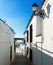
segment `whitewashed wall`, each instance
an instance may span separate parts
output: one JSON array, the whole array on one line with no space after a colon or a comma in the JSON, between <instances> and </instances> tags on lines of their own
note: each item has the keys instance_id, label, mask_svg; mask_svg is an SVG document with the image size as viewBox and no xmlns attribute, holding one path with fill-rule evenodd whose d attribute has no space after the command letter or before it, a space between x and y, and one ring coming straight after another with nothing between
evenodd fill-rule
<instances>
[{"instance_id":1,"label":"whitewashed wall","mask_svg":"<svg viewBox=\"0 0 53 65\"><path fill-rule=\"evenodd\" d=\"M34 40L36 33L34 33L36 30L36 23L35 19L36 21L36 16L34 16L29 25L27 29L28 31L28 40L27 45L28 49L28 53L27 57L29 58L30 54L30 47L31 49L30 40L30 27L32 23L32 27L33 31L32 33L33 33L32 37L33 35L32 41L33 39L32 43L35 43L35 40ZM34 31L34 29L35 29L35 30Z\"/></svg>"},{"instance_id":2,"label":"whitewashed wall","mask_svg":"<svg viewBox=\"0 0 53 65\"><path fill-rule=\"evenodd\" d=\"M3 43L5 42L0 42L0 65L9 65L10 63L10 43L7 42Z\"/></svg>"},{"instance_id":3,"label":"whitewashed wall","mask_svg":"<svg viewBox=\"0 0 53 65\"><path fill-rule=\"evenodd\" d=\"M27 30L29 30L30 26L32 24L33 27L33 42L30 44L30 36L29 36L29 42L27 44L29 48L31 48L33 52L32 56L33 56L33 60L32 61L34 65L53 65L53 29L52 28L53 28L53 1L52 0L46 0L45 3L43 6L42 9L44 9L45 10L45 18L43 19L41 17L38 16L34 16L33 19L31 21L28 27ZM36 35L42 33L42 36L38 36L37 38ZM29 54L30 54L30 51L29 51ZM29 35L31 35L29 34ZM41 43L41 42L43 42ZM40 30L40 31L39 31ZM30 33L30 32L29 32Z\"/></svg>"},{"instance_id":4,"label":"whitewashed wall","mask_svg":"<svg viewBox=\"0 0 53 65\"><path fill-rule=\"evenodd\" d=\"M10 37L10 41L12 48L12 62L14 59L14 35L12 31L11 30L9 31Z\"/></svg>"},{"instance_id":5,"label":"whitewashed wall","mask_svg":"<svg viewBox=\"0 0 53 65\"><path fill-rule=\"evenodd\" d=\"M42 18L39 17L39 16L33 16L33 19L31 21L27 29L29 33L28 37L29 37L28 42L27 42L27 46L29 48L28 50L28 56L30 55L30 47L32 50L33 53L32 53L32 61L34 65L37 65L38 62L37 62L37 57L38 57L38 60L40 65L41 63L39 60L40 60L41 57L40 57L37 54L39 54L41 56L41 54L37 51L37 48L36 47L38 47L36 46L37 44L36 42L41 42L41 36L38 37L35 36L38 35L42 33ZM32 24L32 29L33 29L33 32L32 32L33 33L32 36L33 36L32 40L33 40L32 43L30 43L30 26ZM41 43L38 43L38 45L40 44L41 47ZM37 53L38 52L38 53Z\"/></svg>"},{"instance_id":6,"label":"whitewashed wall","mask_svg":"<svg viewBox=\"0 0 53 65\"><path fill-rule=\"evenodd\" d=\"M8 29L4 23L0 21L0 38L1 36L0 42L9 42L9 40Z\"/></svg>"},{"instance_id":7,"label":"whitewashed wall","mask_svg":"<svg viewBox=\"0 0 53 65\"><path fill-rule=\"evenodd\" d=\"M13 49L11 50L13 51L12 54L12 61L14 58L14 39L13 35L15 35L13 33L7 25L1 21L0 22L0 44L1 48L0 46L1 50L0 48L0 53L2 53L3 55L0 54L0 58L1 56L0 60L4 63L0 64L1 65L5 64L6 65L10 64L10 48L11 44ZM5 59L6 59L6 60L5 61Z\"/></svg>"},{"instance_id":8,"label":"whitewashed wall","mask_svg":"<svg viewBox=\"0 0 53 65\"><path fill-rule=\"evenodd\" d=\"M44 20L43 21L43 25L44 23L43 28L43 32L44 40L42 49L43 53L42 52L43 57L42 64L45 65L53 65L53 28L52 30L53 26L53 0L51 1L52 0L47 0L47 4L42 7L44 8L46 15ZM48 12L49 12L49 13L48 14Z\"/></svg>"},{"instance_id":9,"label":"whitewashed wall","mask_svg":"<svg viewBox=\"0 0 53 65\"><path fill-rule=\"evenodd\" d=\"M33 35L32 41L33 39L32 43L36 42L35 41L34 38L35 40L36 33L33 32L36 32L36 16L33 16L33 18L30 23L27 29L29 32L29 36L27 37L29 37L28 41L29 39L28 43L30 43L30 27L32 23L32 27L33 31L32 33L33 33L32 37Z\"/></svg>"},{"instance_id":10,"label":"whitewashed wall","mask_svg":"<svg viewBox=\"0 0 53 65\"><path fill-rule=\"evenodd\" d=\"M39 42L40 41L41 42L42 42L43 41L42 45L41 43L36 43L34 46L32 44L33 49L34 47L33 52L33 63L36 65L53 65L53 29L52 31L53 25L53 20L52 22L53 18L53 1L49 0L46 0L45 5L43 7L44 11L45 9L45 14L46 14L44 19L42 21L42 32L43 36L41 40L41 41L40 40L41 37L39 36L40 37L36 37L36 42ZM38 22L42 19L40 18ZM47 10L47 8L48 8L48 9ZM38 29L38 28L37 27L37 29Z\"/></svg>"}]
</instances>

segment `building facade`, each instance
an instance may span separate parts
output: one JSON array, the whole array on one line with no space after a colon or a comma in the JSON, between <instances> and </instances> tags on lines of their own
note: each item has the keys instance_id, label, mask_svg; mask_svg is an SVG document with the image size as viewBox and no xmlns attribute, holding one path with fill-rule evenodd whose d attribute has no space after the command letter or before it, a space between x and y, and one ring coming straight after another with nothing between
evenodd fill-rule
<instances>
[{"instance_id":1,"label":"building facade","mask_svg":"<svg viewBox=\"0 0 53 65\"><path fill-rule=\"evenodd\" d=\"M34 4L32 5L33 11L27 26L26 28L26 32L24 34L25 39L26 43L27 51L27 57L32 61L34 65L53 65L53 29L52 31L53 24L52 19L53 21L53 15L52 17L53 13L53 3L52 5L53 1L49 0L43 0L42 4L39 6L36 4Z\"/></svg>"},{"instance_id":2,"label":"building facade","mask_svg":"<svg viewBox=\"0 0 53 65\"><path fill-rule=\"evenodd\" d=\"M1 18L0 20L0 65L9 65L14 59L14 32Z\"/></svg>"}]
</instances>

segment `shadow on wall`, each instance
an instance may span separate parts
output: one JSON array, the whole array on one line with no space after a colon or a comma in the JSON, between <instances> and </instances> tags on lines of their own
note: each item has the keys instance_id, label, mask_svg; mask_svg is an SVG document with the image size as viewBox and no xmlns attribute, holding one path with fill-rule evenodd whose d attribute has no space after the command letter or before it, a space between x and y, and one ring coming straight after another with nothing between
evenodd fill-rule
<instances>
[{"instance_id":1,"label":"shadow on wall","mask_svg":"<svg viewBox=\"0 0 53 65\"><path fill-rule=\"evenodd\" d=\"M50 14L51 8L51 4L50 6L49 2L46 8L47 10L47 15L46 13L45 11L45 15L48 19Z\"/></svg>"},{"instance_id":2,"label":"shadow on wall","mask_svg":"<svg viewBox=\"0 0 53 65\"><path fill-rule=\"evenodd\" d=\"M32 47L33 51L33 63L36 65L53 65L53 57L48 55L53 55L53 52L51 52L38 46L36 48ZM46 53L42 52L42 50L46 52ZM47 52L49 54L46 54ZM40 49L40 50L39 51L39 49Z\"/></svg>"}]
</instances>

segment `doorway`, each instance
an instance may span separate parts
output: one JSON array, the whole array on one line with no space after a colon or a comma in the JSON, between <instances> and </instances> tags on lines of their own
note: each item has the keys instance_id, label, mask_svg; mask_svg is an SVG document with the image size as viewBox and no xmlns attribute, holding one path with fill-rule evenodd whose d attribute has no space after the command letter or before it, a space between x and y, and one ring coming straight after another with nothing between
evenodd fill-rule
<instances>
[{"instance_id":1,"label":"doorway","mask_svg":"<svg viewBox=\"0 0 53 65\"><path fill-rule=\"evenodd\" d=\"M30 54L29 58L32 62L32 49L30 49Z\"/></svg>"},{"instance_id":2,"label":"doorway","mask_svg":"<svg viewBox=\"0 0 53 65\"><path fill-rule=\"evenodd\" d=\"M10 61L12 61L12 46L10 46Z\"/></svg>"}]
</instances>

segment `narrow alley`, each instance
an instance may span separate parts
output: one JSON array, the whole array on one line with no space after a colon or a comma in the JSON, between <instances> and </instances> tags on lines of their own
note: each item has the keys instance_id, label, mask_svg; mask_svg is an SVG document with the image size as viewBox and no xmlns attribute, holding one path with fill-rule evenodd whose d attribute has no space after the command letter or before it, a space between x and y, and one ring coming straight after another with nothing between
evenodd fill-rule
<instances>
[{"instance_id":1,"label":"narrow alley","mask_svg":"<svg viewBox=\"0 0 53 65\"><path fill-rule=\"evenodd\" d=\"M15 55L15 58L13 63L10 64L13 65L32 65L32 64L27 57L25 57L21 55Z\"/></svg>"},{"instance_id":2,"label":"narrow alley","mask_svg":"<svg viewBox=\"0 0 53 65\"><path fill-rule=\"evenodd\" d=\"M0 0L0 65L53 65L53 0Z\"/></svg>"}]
</instances>

